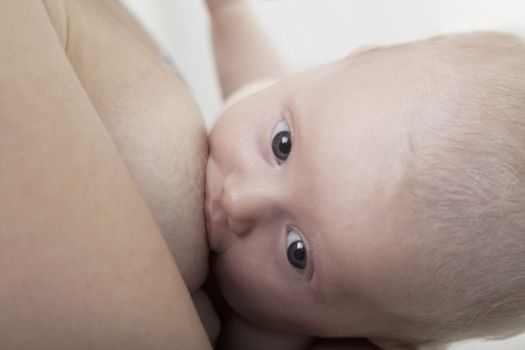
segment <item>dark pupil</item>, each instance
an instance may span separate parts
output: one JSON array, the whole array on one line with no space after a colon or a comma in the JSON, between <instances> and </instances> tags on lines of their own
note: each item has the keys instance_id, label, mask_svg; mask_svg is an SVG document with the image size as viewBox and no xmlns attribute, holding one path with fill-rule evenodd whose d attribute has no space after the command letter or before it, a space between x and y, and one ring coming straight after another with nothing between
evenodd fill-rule
<instances>
[{"instance_id":1,"label":"dark pupil","mask_svg":"<svg viewBox=\"0 0 525 350\"><path fill-rule=\"evenodd\" d=\"M292 266L303 270L306 266L306 249L302 241L293 242L288 248L287 253L288 259Z\"/></svg>"},{"instance_id":2,"label":"dark pupil","mask_svg":"<svg viewBox=\"0 0 525 350\"><path fill-rule=\"evenodd\" d=\"M292 147L292 143L289 131L280 131L274 138L272 142L272 149L276 157L281 160L286 160L290 152Z\"/></svg>"}]
</instances>

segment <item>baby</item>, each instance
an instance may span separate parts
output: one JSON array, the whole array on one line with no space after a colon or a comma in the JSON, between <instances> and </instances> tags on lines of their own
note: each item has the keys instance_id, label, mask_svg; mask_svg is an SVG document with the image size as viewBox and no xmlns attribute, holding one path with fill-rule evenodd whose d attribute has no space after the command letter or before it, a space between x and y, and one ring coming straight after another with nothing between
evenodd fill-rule
<instances>
[{"instance_id":1,"label":"baby","mask_svg":"<svg viewBox=\"0 0 525 350\"><path fill-rule=\"evenodd\" d=\"M209 134L210 154L207 169L206 209L209 241L213 253L212 268L226 302L247 324L280 332L330 338L366 337L382 349L408 349L473 337L506 336L525 330L525 44L514 36L492 33L476 33L445 36L397 46L374 48L282 80L229 106L222 114Z\"/></svg>"}]
</instances>

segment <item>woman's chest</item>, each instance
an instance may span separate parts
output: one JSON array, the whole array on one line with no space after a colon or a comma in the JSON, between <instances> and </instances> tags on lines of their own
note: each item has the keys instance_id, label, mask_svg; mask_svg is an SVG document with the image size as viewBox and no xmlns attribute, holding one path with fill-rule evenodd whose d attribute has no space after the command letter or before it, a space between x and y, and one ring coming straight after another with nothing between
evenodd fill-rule
<instances>
[{"instance_id":1,"label":"woman's chest","mask_svg":"<svg viewBox=\"0 0 525 350\"><path fill-rule=\"evenodd\" d=\"M147 35L118 3L107 1L72 1L61 3L53 2L51 11L58 15L50 16L72 66L98 114L105 125L160 228L190 291L197 289L206 277L208 250L203 212L203 195L205 168L208 153L206 128L200 111L182 80L163 63L161 55Z\"/></svg>"}]
</instances>

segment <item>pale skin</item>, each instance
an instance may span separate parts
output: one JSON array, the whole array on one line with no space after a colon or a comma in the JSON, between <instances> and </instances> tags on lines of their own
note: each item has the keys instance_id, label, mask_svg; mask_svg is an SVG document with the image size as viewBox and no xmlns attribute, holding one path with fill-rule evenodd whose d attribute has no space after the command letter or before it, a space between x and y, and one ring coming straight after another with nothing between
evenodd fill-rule
<instances>
[{"instance_id":1,"label":"pale skin","mask_svg":"<svg viewBox=\"0 0 525 350\"><path fill-rule=\"evenodd\" d=\"M206 308L207 301L199 289L207 274L207 248L202 211L204 172L207 151L204 121L183 83L163 62L153 42L118 3L105 1L13 1L2 2L0 14L0 51L1 116L0 121L0 194L0 349L207 349L211 347L192 301L192 295Z\"/></svg>"},{"instance_id":2,"label":"pale skin","mask_svg":"<svg viewBox=\"0 0 525 350\"><path fill-rule=\"evenodd\" d=\"M399 209L396 205L396 189L402 174L401 167L407 144L401 109L396 108L394 101L404 94L402 86L385 86L385 92L377 88L368 91L361 88L366 83L378 87L382 74L377 74L375 83L369 73L381 68L375 66L366 71L347 73L347 62L343 60L291 77L234 104L221 115L210 134L210 157L207 169L210 247L216 254L212 264L223 294L234 310L258 326L270 325L272 329L328 337L369 337L388 349L381 335L399 326L390 316L390 312L411 306L403 296L416 286L400 276L420 274L410 261L420 259L418 247L407 247L411 234L400 238L394 229ZM272 146L273 140L282 129L289 130L293 145L286 160L280 159ZM293 266L286 252L296 239L306 246L307 258L304 267ZM392 107L385 111L381 107L384 102ZM355 95L355 100L343 97Z\"/></svg>"},{"instance_id":3,"label":"pale skin","mask_svg":"<svg viewBox=\"0 0 525 350\"><path fill-rule=\"evenodd\" d=\"M104 1L14 1L3 2L0 23L7 28L0 33L2 101L0 156L3 170L0 174L0 191L3 197L0 215L0 348L73 349L126 349L211 349L191 297L203 315L214 315L199 287L206 277L207 249L202 211L204 168L207 153L204 124L199 112L180 79L163 64L156 46L127 13L115 3ZM256 55L241 58L258 64L246 65L224 85L225 96L256 79L281 77L282 70L263 40L250 40ZM256 330L254 337L263 335L265 340L257 345L309 346L310 340L271 331ZM318 344L320 348L372 349L371 344L343 341ZM259 37L255 26L247 32ZM251 21L231 22L251 26ZM224 59L222 65L235 64Z\"/></svg>"},{"instance_id":4,"label":"pale skin","mask_svg":"<svg viewBox=\"0 0 525 350\"><path fill-rule=\"evenodd\" d=\"M415 279L398 276L416 276L422 273L412 262L421 258L418 247L410 244L410 229L401 238L394 232L403 231L395 219L401 214L396 195L402 176L402 164L409 145L401 101L411 92L403 78L388 82L389 62L380 61L354 69L349 69L353 58L371 47L357 49L347 58L282 80L233 104L220 115L209 136L210 154L207 169L207 211L210 248L215 252L212 266L222 293L237 315L223 329L223 346L228 349L252 347L279 349L323 348L323 341L293 334L309 334L321 337L367 337L382 349L411 349L415 347L403 341L403 323L390 316L398 310L411 308L411 301L404 297L419 286ZM253 48L234 43L256 43L263 39L259 32L254 40L239 40L240 33L256 33L246 4L241 1L220 1L226 10L212 12L213 29L223 35L214 35L218 66L225 96L250 82L241 77L259 80L283 76L280 67L273 63L274 72L266 68L257 74L254 70L261 63L277 61L265 43ZM306 246L305 266L298 267L291 262L286 250L297 241ZM371 343L357 344L348 339L325 345L329 348L375 348ZM277 150L271 145L284 129L289 146ZM250 67L247 72L235 70L234 67ZM248 56L262 47L264 52ZM398 338L384 336L397 332ZM243 60L253 60L251 66Z\"/></svg>"}]
</instances>

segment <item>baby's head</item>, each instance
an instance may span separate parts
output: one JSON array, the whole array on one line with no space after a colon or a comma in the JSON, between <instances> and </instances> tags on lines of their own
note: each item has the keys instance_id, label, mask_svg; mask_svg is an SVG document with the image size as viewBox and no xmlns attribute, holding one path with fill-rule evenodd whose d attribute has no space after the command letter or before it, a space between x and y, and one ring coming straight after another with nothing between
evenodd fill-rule
<instances>
[{"instance_id":1,"label":"baby's head","mask_svg":"<svg viewBox=\"0 0 525 350\"><path fill-rule=\"evenodd\" d=\"M525 45L514 37L486 32L436 38L404 45L374 49L285 79L230 106L217 121L210 135L211 152L207 172L207 212L210 244L215 253L213 267L225 298L237 312L251 322L278 329L327 337L353 336L421 343L499 334L517 325L525 328L525 106Z\"/></svg>"}]
</instances>

